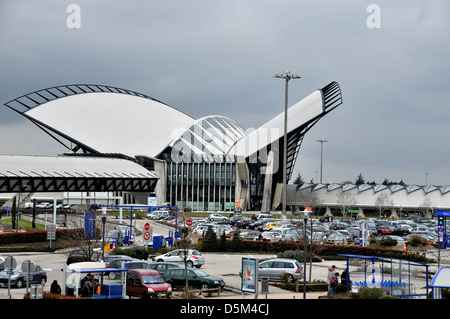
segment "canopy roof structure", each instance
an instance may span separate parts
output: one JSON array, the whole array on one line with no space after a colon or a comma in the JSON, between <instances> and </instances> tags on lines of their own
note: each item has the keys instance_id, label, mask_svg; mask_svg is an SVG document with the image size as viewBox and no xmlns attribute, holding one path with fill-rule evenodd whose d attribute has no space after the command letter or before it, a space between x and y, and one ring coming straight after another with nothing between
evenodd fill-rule
<instances>
[{"instance_id":1,"label":"canopy roof structure","mask_svg":"<svg viewBox=\"0 0 450 319\"><path fill-rule=\"evenodd\" d=\"M151 157L155 157L172 141L174 128L187 130L195 121L193 118L159 101L145 95L128 90L99 85L65 85L36 91L13 100L5 104L5 105L26 117L69 149L72 148L62 141L61 137L76 145L72 150L76 152L81 149L85 153L118 153L131 157L139 153Z\"/></svg>"},{"instance_id":2,"label":"canopy roof structure","mask_svg":"<svg viewBox=\"0 0 450 319\"><path fill-rule=\"evenodd\" d=\"M223 206L227 203L245 202L256 210L263 198L273 199L276 205L281 189L282 170L277 168L285 148L287 152L286 176L290 179L304 135L318 120L342 104L341 90L337 82L331 82L290 107L288 111L287 145L284 145L284 111L255 130L249 133L234 120L221 115L209 115L196 119L166 104L147 95L133 91L104 85L86 84L63 85L35 91L7 102L5 106L22 115L67 148L66 157L106 157L126 159L133 163L138 163L157 173L162 183L158 187L167 202L177 202L196 197L202 209L211 209L210 202ZM192 168L195 163L208 163L209 177L215 179L204 183L201 190L192 195L187 188L180 191L200 176L199 167ZM265 173L261 174L269 165L274 174L265 186ZM77 169L74 178L87 179L83 175L87 170ZM66 169L60 178L71 178L63 174L74 174ZM104 190L99 186L89 191ZM208 174L202 171L201 176L204 178ZM141 192L143 186L133 191ZM206 185L215 189L203 189ZM94 179L101 178L90 173ZM273 160L268 161L268 152ZM85 162L87 168L92 164ZM63 156L58 156L59 163ZM162 165L169 165L164 170Z\"/></svg>"},{"instance_id":3,"label":"canopy roof structure","mask_svg":"<svg viewBox=\"0 0 450 319\"><path fill-rule=\"evenodd\" d=\"M156 158L169 148L179 153L211 156L218 155L235 155L247 157L262 149L279 141L283 135L283 112L254 131L249 134L235 121L223 116L206 116L197 120L174 108L146 95L129 90L102 85L88 84L76 84L59 86L35 91L5 103L7 107L23 115L74 153L81 151L90 154L120 154L125 157L134 158L139 155ZM317 90L307 97L289 108L289 162L293 167L301 138L316 121L342 103L340 88L336 82L332 82L323 88ZM63 140L71 142L66 144Z\"/></svg>"},{"instance_id":4,"label":"canopy roof structure","mask_svg":"<svg viewBox=\"0 0 450 319\"><path fill-rule=\"evenodd\" d=\"M140 165L129 160L113 158L86 157L70 156L59 156L55 157L41 156L0 155L0 192L7 193L24 192L54 192L77 191L136 191L149 192L154 190L158 177Z\"/></svg>"}]
</instances>

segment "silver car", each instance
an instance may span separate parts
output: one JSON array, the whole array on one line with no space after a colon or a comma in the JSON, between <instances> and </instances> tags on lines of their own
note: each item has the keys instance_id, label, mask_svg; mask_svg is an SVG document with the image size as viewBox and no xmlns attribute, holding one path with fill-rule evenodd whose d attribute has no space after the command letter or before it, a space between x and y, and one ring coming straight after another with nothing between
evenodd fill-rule
<instances>
[{"instance_id":1,"label":"silver car","mask_svg":"<svg viewBox=\"0 0 450 319\"><path fill-rule=\"evenodd\" d=\"M197 250L191 250L193 249L186 250L182 249L178 249L169 252L163 255L156 256L153 260L157 262L175 262L182 263L186 260L188 267L194 267L199 268L205 263L205 259L203 255ZM187 255L185 259L185 250Z\"/></svg>"},{"instance_id":2,"label":"silver car","mask_svg":"<svg viewBox=\"0 0 450 319\"><path fill-rule=\"evenodd\" d=\"M293 282L299 279L303 278L303 267L298 261L294 259L276 258L259 263L258 275L260 279L265 277L274 280L284 280L288 282Z\"/></svg>"}]
</instances>

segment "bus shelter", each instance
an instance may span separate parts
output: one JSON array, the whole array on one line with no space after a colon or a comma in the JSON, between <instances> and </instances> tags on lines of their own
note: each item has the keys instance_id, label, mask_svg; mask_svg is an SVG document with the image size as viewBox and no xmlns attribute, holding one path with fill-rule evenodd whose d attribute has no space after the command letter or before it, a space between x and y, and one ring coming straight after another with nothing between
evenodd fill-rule
<instances>
[{"instance_id":1,"label":"bus shelter","mask_svg":"<svg viewBox=\"0 0 450 319\"><path fill-rule=\"evenodd\" d=\"M450 267L440 267L434 276L430 285L432 289L432 299L444 299L444 290L449 290L450 288Z\"/></svg>"},{"instance_id":2,"label":"bus shelter","mask_svg":"<svg viewBox=\"0 0 450 319\"><path fill-rule=\"evenodd\" d=\"M352 292L358 292L361 287L367 287L380 288L384 290L384 295L387 295L408 298L427 298L429 289L428 278L428 265L412 261L394 258L373 256L340 254L339 256L343 256L347 258L346 268L347 282L351 282L351 288Z\"/></svg>"},{"instance_id":3,"label":"bus shelter","mask_svg":"<svg viewBox=\"0 0 450 319\"><path fill-rule=\"evenodd\" d=\"M61 269L63 273L63 281L65 290L63 291L67 295L78 297L81 296L81 291L84 280L89 280L93 283L97 278L100 286L100 290L98 294L94 289L88 298L95 299L122 299L125 297L126 289L126 275L127 269L122 266L122 268L107 268L104 262L80 262L79 263L75 263ZM114 272L116 276L109 276L110 272Z\"/></svg>"}]
</instances>

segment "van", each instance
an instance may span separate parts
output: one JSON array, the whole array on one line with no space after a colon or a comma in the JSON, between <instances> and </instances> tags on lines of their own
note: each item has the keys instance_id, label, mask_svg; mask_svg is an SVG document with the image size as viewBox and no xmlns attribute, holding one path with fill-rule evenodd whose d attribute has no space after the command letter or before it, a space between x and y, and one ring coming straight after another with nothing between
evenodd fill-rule
<instances>
[{"instance_id":1,"label":"van","mask_svg":"<svg viewBox=\"0 0 450 319\"><path fill-rule=\"evenodd\" d=\"M166 283L162 275L158 271L150 269L128 269L126 277L126 295L130 297L132 296L139 297L143 299L164 297L169 299L172 294L172 288L170 284Z\"/></svg>"}]
</instances>

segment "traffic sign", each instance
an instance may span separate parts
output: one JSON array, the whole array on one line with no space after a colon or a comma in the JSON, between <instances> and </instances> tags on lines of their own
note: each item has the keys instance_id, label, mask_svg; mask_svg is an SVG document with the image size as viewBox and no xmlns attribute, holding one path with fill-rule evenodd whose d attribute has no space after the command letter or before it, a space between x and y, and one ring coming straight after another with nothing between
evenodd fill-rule
<instances>
[{"instance_id":1,"label":"traffic sign","mask_svg":"<svg viewBox=\"0 0 450 319\"><path fill-rule=\"evenodd\" d=\"M150 229L150 224L149 223L145 223L144 227L145 231L149 231Z\"/></svg>"},{"instance_id":2,"label":"traffic sign","mask_svg":"<svg viewBox=\"0 0 450 319\"><path fill-rule=\"evenodd\" d=\"M22 263L21 268L23 273L28 274L33 274L35 271L35 263L33 261L29 260L26 260Z\"/></svg>"},{"instance_id":3,"label":"traffic sign","mask_svg":"<svg viewBox=\"0 0 450 319\"><path fill-rule=\"evenodd\" d=\"M47 227L47 240L55 240L56 238L56 224L49 224Z\"/></svg>"},{"instance_id":4,"label":"traffic sign","mask_svg":"<svg viewBox=\"0 0 450 319\"><path fill-rule=\"evenodd\" d=\"M189 227L193 225L193 223L192 219L187 219L186 221L186 225Z\"/></svg>"},{"instance_id":5,"label":"traffic sign","mask_svg":"<svg viewBox=\"0 0 450 319\"><path fill-rule=\"evenodd\" d=\"M150 233L149 232L145 232L143 236L145 241L151 240L150 239Z\"/></svg>"},{"instance_id":6,"label":"traffic sign","mask_svg":"<svg viewBox=\"0 0 450 319\"><path fill-rule=\"evenodd\" d=\"M11 271L16 268L17 264L17 263L16 259L12 256L9 256L5 259L4 264L8 270L9 271Z\"/></svg>"}]
</instances>

